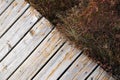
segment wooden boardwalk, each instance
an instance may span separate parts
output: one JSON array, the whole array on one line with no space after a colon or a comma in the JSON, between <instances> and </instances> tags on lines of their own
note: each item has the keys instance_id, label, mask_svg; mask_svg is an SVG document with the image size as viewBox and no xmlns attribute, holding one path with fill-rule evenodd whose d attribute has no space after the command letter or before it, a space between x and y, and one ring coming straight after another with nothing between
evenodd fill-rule
<instances>
[{"instance_id":1,"label":"wooden boardwalk","mask_svg":"<svg viewBox=\"0 0 120 80\"><path fill-rule=\"evenodd\" d=\"M46 19L33 8L23 0L0 0L0 80L32 80L30 79L37 80L115 80L109 75L93 61L85 55L81 52L83 51L77 49L67 41L64 38L48 20Z\"/></svg>"}]
</instances>

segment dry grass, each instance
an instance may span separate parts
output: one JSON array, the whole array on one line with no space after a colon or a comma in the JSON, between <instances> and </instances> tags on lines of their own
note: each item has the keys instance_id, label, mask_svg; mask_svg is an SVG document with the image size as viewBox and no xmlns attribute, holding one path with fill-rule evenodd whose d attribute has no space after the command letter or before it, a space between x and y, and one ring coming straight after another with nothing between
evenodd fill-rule
<instances>
[{"instance_id":1,"label":"dry grass","mask_svg":"<svg viewBox=\"0 0 120 80\"><path fill-rule=\"evenodd\" d=\"M26 0L33 6L43 15L45 16L54 23L56 23L57 27L57 29L63 33L71 42L75 43L78 48L85 49L86 53L93 58L98 61L101 66L107 71L112 73L115 78L120 79L120 51L119 53L120 49L120 1L118 0L76 0ZM79 5L78 3L79 1Z\"/></svg>"},{"instance_id":2,"label":"dry grass","mask_svg":"<svg viewBox=\"0 0 120 80\"><path fill-rule=\"evenodd\" d=\"M50 20L51 20L51 22L56 24L57 20L57 16L55 16L59 13L60 14L61 13L62 14L66 13L64 11L74 6L75 5L76 5L80 2L77 0L25 0L28 2L35 8L44 16Z\"/></svg>"},{"instance_id":3,"label":"dry grass","mask_svg":"<svg viewBox=\"0 0 120 80\"><path fill-rule=\"evenodd\" d=\"M68 11L67 16L59 16L59 17L63 22L63 23L58 25L59 30L66 35L69 40L73 42L80 48L87 48L85 51L93 58L95 58L105 70L112 73L116 77L120 79L120 51L120 17L118 9L116 7L116 2L112 1L114 2L106 1L106 0L103 2L100 0L92 0L86 4L84 4L84 2L78 7L74 7L74 8ZM82 4L82 9L81 7ZM85 6L87 5L87 7Z\"/></svg>"}]
</instances>

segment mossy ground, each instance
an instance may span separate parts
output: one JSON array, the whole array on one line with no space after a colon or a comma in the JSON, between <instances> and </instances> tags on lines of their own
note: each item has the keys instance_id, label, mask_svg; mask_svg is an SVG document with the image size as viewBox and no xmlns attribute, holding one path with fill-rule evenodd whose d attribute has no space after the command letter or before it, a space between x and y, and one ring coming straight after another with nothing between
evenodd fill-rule
<instances>
[{"instance_id":1,"label":"mossy ground","mask_svg":"<svg viewBox=\"0 0 120 80\"><path fill-rule=\"evenodd\" d=\"M120 1L118 0L25 0L27 1L34 7L43 15L49 19L52 23L56 25L60 32L61 32L73 43L75 43L78 48L85 49L86 53L97 61L98 61L101 66L107 71L113 74L113 76L119 80L120 80L120 37Z\"/></svg>"}]
</instances>

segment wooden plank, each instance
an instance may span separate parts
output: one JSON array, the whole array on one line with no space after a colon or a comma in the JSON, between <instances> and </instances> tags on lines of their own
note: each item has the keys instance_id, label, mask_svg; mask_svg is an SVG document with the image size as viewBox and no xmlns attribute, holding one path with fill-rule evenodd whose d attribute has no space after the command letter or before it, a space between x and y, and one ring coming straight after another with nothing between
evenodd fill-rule
<instances>
[{"instance_id":1,"label":"wooden plank","mask_svg":"<svg viewBox=\"0 0 120 80\"><path fill-rule=\"evenodd\" d=\"M25 34L36 22L40 17L41 16L36 10L31 7L30 7L20 19L13 25L10 29L0 40L0 60L14 47L12 46L16 46L15 45Z\"/></svg>"},{"instance_id":2,"label":"wooden plank","mask_svg":"<svg viewBox=\"0 0 120 80\"><path fill-rule=\"evenodd\" d=\"M112 75L110 75L106 72L100 67L98 67L89 77L87 80L116 80L112 77L110 76Z\"/></svg>"},{"instance_id":3,"label":"wooden plank","mask_svg":"<svg viewBox=\"0 0 120 80\"><path fill-rule=\"evenodd\" d=\"M0 0L0 16L2 12L15 0Z\"/></svg>"},{"instance_id":4,"label":"wooden plank","mask_svg":"<svg viewBox=\"0 0 120 80\"><path fill-rule=\"evenodd\" d=\"M105 70L101 75L99 79L97 80L109 80L111 76L109 75L108 74ZM112 77L112 79L113 79L113 78Z\"/></svg>"},{"instance_id":5,"label":"wooden plank","mask_svg":"<svg viewBox=\"0 0 120 80\"><path fill-rule=\"evenodd\" d=\"M64 39L56 29L54 29L49 35L40 45L35 51L36 52L33 52L31 56L25 61L23 65L21 65L19 69L15 72L9 80L16 80L14 79L23 80L30 80L39 70L48 60L51 56L55 54L55 53L61 46L64 42L65 41Z\"/></svg>"},{"instance_id":6,"label":"wooden plank","mask_svg":"<svg viewBox=\"0 0 120 80\"><path fill-rule=\"evenodd\" d=\"M62 76L60 80L85 80L85 79L92 71L96 66L98 64L96 64L90 59L85 55L83 53L75 62L68 70L69 71L65 71L67 72Z\"/></svg>"},{"instance_id":7,"label":"wooden plank","mask_svg":"<svg viewBox=\"0 0 120 80\"><path fill-rule=\"evenodd\" d=\"M38 45L48 34L52 29L52 27L48 21L44 18L41 18L43 19L39 21L41 22L37 22L39 23L35 25L30 31L23 39L10 53L0 64L0 79L5 80L12 74L10 73L13 73L17 68L30 54Z\"/></svg>"},{"instance_id":8,"label":"wooden plank","mask_svg":"<svg viewBox=\"0 0 120 80\"><path fill-rule=\"evenodd\" d=\"M87 80L98 80L103 72L105 71L99 66L89 77Z\"/></svg>"},{"instance_id":9,"label":"wooden plank","mask_svg":"<svg viewBox=\"0 0 120 80\"><path fill-rule=\"evenodd\" d=\"M38 74L34 79L35 80L56 80L64 71L73 61L81 52L82 51L80 51L73 47L75 46L71 45L67 42L58 52L50 61Z\"/></svg>"},{"instance_id":10,"label":"wooden plank","mask_svg":"<svg viewBox=\"0 0 120 80\"><path fill-rule=\"evenodd\" d=\"M24 11L28 8L29 4L28 4L23 0L15 0L9 7L0 17L0 36L13 24ZM3 0L5 1L7 0ZM9 0L9 1L10 1L11 0ZM1 10L1 9L0 8L0 10Z\"/></svg>"}]
</instances>

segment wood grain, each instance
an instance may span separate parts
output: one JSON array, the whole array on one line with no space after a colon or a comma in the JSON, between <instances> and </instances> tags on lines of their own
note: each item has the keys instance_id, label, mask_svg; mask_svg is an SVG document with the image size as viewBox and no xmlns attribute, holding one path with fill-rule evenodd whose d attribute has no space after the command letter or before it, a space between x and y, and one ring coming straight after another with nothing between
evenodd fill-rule
<instances>
[{"instance_id":1,"label":"wood grain","mask_svg":"<svg viewBox=\"0 0 120 80\"><path fill-rule=\"evenodd\" d=\"M2 12L15 0L0 0L0 16Z\"/></svg>"},{"instance_id":2,"label":"wood grain","mask_svg":"<svg viewBox=\"0 0 120 80\"><path fill-rule=\"evenodd\" d=\"M70 44L59 32L56 28L54 28L52 24L46 19L39 13L27 3L23 0L0 0L0 80L32 80L30 79L39 80L56 80L60 77L60 80L86 80L87 77L87 80L115 80L110 75L103 70L100 66L96 68L97 64L83 53L80 52L82 51L77 49L76 50L75 45Z\"/></svg>"},{"instance_id":3,"label":"wood grain","mask_svg":"<svg viewBox=\"0 0 120 80\"><path fill-rule=\"evenodd\" d=\"M58 31L55 29L49 34L49 35L39 46L35 51L36 52L33 52L31 56L25 61L23 65L21 65L21 66L12 76L9 80L17 80L15 79L20 80L30 80L37 72L48 60L54 53L55 55L55 53L60 47L64 42L65 41Z\"/></svg>"},{"instance_id":4,"label":"wood grain","mask_svg":"<svg viewBox=\"0 0 120 80\"><path fill-rule=\"evenodd\" d=\"M35 80L56 80L63 72L73 61L81 52L82 51L76 49L76 47L75 49L73 45L71 45L67 42L58 52L50 61L38 74L34 79Z\"/></svg>"},{"instance_id":5,"label":"wood grain","mask_svg":"<svg viewBox=\"0 0 120 80\"><path fill-rule=\"evenodd\" d=\"M0 17L0 36L4 33L5 33L6 30L10 27L11 27L12 24L15 23L16 20L21 16L24 11L28 8L29 4L28 4L23 0L15 0L9 7ZM4 1L5 1L6 0L4 0ZM9 0L9 1L10 1L11 0ZM0 8L0 10L1 10L1 9Z\"/></svg>"},{"instance_id":6,"label":"wood grain","mask_svg":"<svg viewBox=\"0 0 120 80\"><path fill-rule=\"evenodd\" d=\"M7 79L16 68L23 62L26 58L35 48L46 36L52 29L52 25L51 27L50 24L45 18L42 18L31 30L15 48L15 49L12 50L9 54L0 64L0 79L5 80L3 79ZM32 30L34 33L31 33Z\"/></svg>"},{"instance_id":7,"label":"wood grain","mask_svg":"<svg viewBox=\"0 0 120 80\"><path fill-rule=\"evenodd\" d=\"M83 53L76 61L68 70L68 72L67 70L63 76L62 76L60 80L85 80L85 79L96 66L96 64L90 59L85 55Z\"/></svg>"},{"instance_id":8,"label":"wood grain","mask_svg":"<svg viewBox=\"0 0 120 80\"><path fill-rule=\"evenodd\" d=\"M5 35L1 38L0 39L0 60L14 47L12 46L16 46L15 45L25 34L37 21L40 17L41 16L36 10L31 7L30 7L20 19L15 23Z\"/></svg>"},{"instance_id":9,"label":"wood grain","mask_svg":"<svg viewBox=\"0 0 120 80\"><path fill-rule=\"evenodd\" d=\"M87 80L115 80L113 77L106 72L99 66L89 77Z\"/></svg>"},{"instance_id":10,"label":"wood grain","mask_svg":"<svg viewBox=\"0 0 120 80\"><path fill-rule=\"evenodd\" d=\"M104 71L100 66L90 75L90 77L86 80L98 80Z\"/></svg>"},{"instance_id":11,"label":"wood grain","mask_svg":"<svg viewBox=\"0 0 120 80\"><path fill-rule=\"evenodd\" d=\"M97 80L109 80L111 76L109 75L108 74L105 70L101 75L99 79Z\"/></svg>"}]
</instances>

